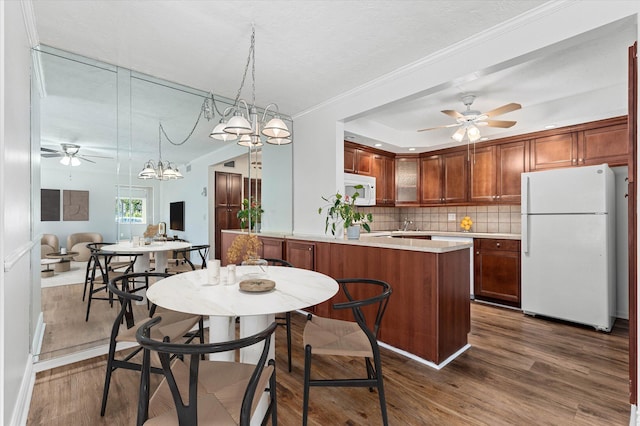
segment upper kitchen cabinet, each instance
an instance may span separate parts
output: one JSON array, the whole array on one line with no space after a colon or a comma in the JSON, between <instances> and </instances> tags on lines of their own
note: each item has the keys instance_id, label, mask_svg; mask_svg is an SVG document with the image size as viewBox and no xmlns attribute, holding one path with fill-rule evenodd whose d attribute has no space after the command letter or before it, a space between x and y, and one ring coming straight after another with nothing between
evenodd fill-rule
<instances>
[{"instance_id":1,"label":"upper kitchen cabinet","mask_svg":"<svg viewBox=\"0 0 640 426\"><path fill-rule=\"evenodd\" d=\"M421 172L421 193L420 202L424 205L464 203L467 202L468 172L467 163L467 150L463 150L422 157L420 166Z\"/></svg>"},{"instance_id":2,"label":"upper kitchen cabinet","mask_svg":"<svg viewBox=\"0 0 640 426\"><path fill-rule=\"evenodd\" d=\"M393 206L395 202L395 158L392 156L384 155L375 153L373 156L373 175L376 179L376 206Z\"/></svg>"},{"instance_id":3,"label":"upper kitchen cabinet","mask_svg":"<svg viewBox=\"0 0 640 426\"><path fill-rule=\"evenodd\" d=\"M363 175L372 176L373 170L373 162L374 154L369 151L362 149L359 145L344 141L344 172L349 173L361 174Z\"/></svg>"},{"instance_id":4,"label":"upper kitchen cabinet","mask_svg":"<svg viewBox=\"0 0 640 426\"><path fill-rule=\"evenodd\" d=\"M564 128L563 133L549 134L549 136L536 137L532 139L530 151L531 159L531 171L565 167L575 167L607 163L611 166L627 165L628 139L626 117L618 117L610 119Z\"/></svg>"},{"instance_id":5,"label":"upper kitchen cabinet","mask_svg":"<svg viewBox=\"0 0 640 426\"><path fill-rule=\"evenodd\" d=\"M527 141L519 141L511 143L500 144L476 148L470 163L470 202L480 202L519 203L521 190L520 179L520 174L528 171L528 158Z\"/></svg>"},{"instance_id":6,"label":"upper kitchen cabinet","mask_svg":"<svg viewBox=\"0 0 640 426\"><path fill-rule=\"evenodd\" d=\"M420 201L419 197L420 191L419 182L420 184L420 165L418 156L397 156L395 165L396 177L396 192L395 201L396 205L417 205Z\"/></svg>"}]
</instances>

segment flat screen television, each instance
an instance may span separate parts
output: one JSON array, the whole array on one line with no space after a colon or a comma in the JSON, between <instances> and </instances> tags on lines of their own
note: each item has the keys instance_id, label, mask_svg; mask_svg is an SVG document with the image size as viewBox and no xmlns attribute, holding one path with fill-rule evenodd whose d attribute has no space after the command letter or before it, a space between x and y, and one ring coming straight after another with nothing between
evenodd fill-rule
<instances>
[{"instance_id":1,"label":"flat screen television","mask_svg":"<svg viewBox=\"0 0 640 426\"><path fill-rule=\"evenodd\" d=\"M170 202L170 221L169 228L172 230L183 231L185 230L184 225L184 201L178 202Z\"/></svg>"}]
</instances>

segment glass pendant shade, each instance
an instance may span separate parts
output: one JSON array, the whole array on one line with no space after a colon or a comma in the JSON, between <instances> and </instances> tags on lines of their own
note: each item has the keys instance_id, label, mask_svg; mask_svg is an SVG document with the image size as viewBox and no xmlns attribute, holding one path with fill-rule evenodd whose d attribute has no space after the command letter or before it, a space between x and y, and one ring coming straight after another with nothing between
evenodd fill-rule
<instances>
[{"instance_id":1,"label":"glass pendant shade","mask_svg":"<svg viewBox=\"0 0 640 426\"><path fill-rule=\"evenodd\" d=\"M62 159L61 157L60 163L66 166L68 166L70 164L70 160L69 156L65 155Z\"/></svg>"},{"instance_id":2,"label":"glass pendant shade","mask_svg":"<svg viewBox=\"0 0 640 426\"><path fill-rule=\"evenodd\" d=\"M480 138L480 132L478 128L474 125L470 125L467 130L467 136L469 140L469 141L474 142L478 141Z\"/></svg>"},{"instance_id":3,"label":"glass pendant shade","mask_svg":"<svg viewBox=\"0 0 640 426\"><path fill-rule=\"evenodd\" d=\"M251 147L258 147L263 145L263 144L259 136L253 135L245 135L241 136L237 143L242 146Z\"/></svg>"},{"instance_id":4,"label":"glass pendant shade","mask_svg":"<svg viewBox=\"0 0 640 426\"><path fill-rule=\"evenodd\" d=\"M209 136L214 139L224 141L231 141L236 140L237 136L227 132L225 132L225 128L227 125L225 121L221 121L219 124L214 127Z\"/></svg>"},{"instance_id":5,"label":"glass pendant shade","mask_svg":"<svg viewBox=\"0 0 640 426\"><path fill-rule=\"evenodd\" d=\"M78 166L82 163L81 162L78 158L74 157L72 157L71 160L71 166L74 167Z\"/></svg>"},{"instance_id":6,"label":"glass pendant shade","mask_svg":"<svg viewBox=\"0 0 640 426\"><path fill-rule=\"evenodd\" d=\"M267 143L277 145L284 145L289 144L292 142L291 138L287 137L273 137L267 139Z\"/></svg>"},{"instance_id":7,"label":"glass pendant shade","mask_svg":"<svg viewBox=\"0 0 640 426\"><path fill-rule=\"evenodd\" d=\"M225 132L238 136L241 135L247 135L251 133L252 129L251 125L248 120L238 113L238 114L232 117L227 124L224 129Z\"/></svg>"},{"instance_id":8,"label":"glass pendant shade","mask_svg":"<svg viewBox=\"0 0 640 426\"><path fill-rule=\"evenodd\" d=\"M273 138L285 138L289 137L291 133L287 127L283 120L276 116L267 123L262 130L262 134L268 137Z\"/></svg>"}]
</instances>

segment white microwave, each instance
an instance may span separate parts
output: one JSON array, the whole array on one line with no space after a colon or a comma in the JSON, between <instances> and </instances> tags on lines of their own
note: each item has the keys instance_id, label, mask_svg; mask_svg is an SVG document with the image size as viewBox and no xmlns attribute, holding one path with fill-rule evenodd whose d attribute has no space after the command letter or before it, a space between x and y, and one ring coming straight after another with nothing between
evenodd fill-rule
<instances>
[{"instance_id":1,"label":"white microwave","mask_svg":"<svg viewBox=\"0 0 640 426\"><path fill-rule=\"evenodd\" d=\"M358 192L358 196L355 201L356 205L376 205L376 178L374 177L360 175L348 173L344 174L345 195L352 197L355 192ZM362 188L355 188L361 184Z\"/></svg>"}]
</instances>

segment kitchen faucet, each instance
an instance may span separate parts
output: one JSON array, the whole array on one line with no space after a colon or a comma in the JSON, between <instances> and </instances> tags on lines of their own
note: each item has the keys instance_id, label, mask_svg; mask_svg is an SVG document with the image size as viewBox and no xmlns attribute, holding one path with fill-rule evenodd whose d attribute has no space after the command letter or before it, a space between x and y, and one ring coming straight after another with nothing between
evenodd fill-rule
<instances>
[{"instance_id":1,"label":"kitchen faucet","mask_svg":"<svg viewBox=\"0 0 640 426\"><path fill-rule=\"evenodd\" d=\"M409 218L405 218L403 225L402 231L407 231L408 229L409 224L412 224L413 222L409 220L407 219Z\"/></svg>"}]
</instances>

